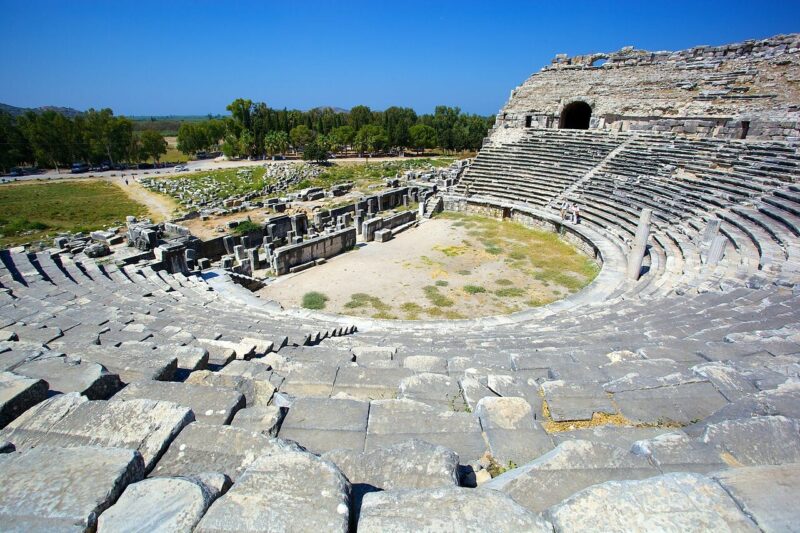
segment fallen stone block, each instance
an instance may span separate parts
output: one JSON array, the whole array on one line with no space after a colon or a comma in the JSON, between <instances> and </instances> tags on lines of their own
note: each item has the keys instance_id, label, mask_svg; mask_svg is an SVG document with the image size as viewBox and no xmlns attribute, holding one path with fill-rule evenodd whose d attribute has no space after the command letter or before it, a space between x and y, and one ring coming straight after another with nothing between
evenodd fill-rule
<instances>
[{"instance_id":1,"label":"fallen stone block","mask_svg":"<svg viewBox=\"0 0 800 533\"><path fill-rule=\"evenodd\" d=\"M34 405L46 399L48 390L48 386L46 382L40 379L32 379L9 372L0 372L0 429L4 428L7 424Z\"/></svg>"},{"instance_id":2,"label":"fallen stone block","mask_svg":"<svg viewBox=\"0 0 800 533\"><path fill-rule=\"evenodd\" d=\"M455 487L427 490L407 490L372 492L364 496L357 530L362 533L381 533L387 531L459 531L475 532L484 531L488 528L497 533L528 532L552 532L552 525L539 514L528 511L502 493Z\"/></svg>"},{"instance_id":3,"label":"fallen stone block","mask_svg":"<svg viewBox=\"0 0 800 533\"><path fill-rule=\"evenodd\" d=\"M142 398L163 401L168 401L188 407L194 412L196 420L204 423L215 424L228 424L238 409L245 407L245 400L243 395L237 391L230 389L211 386L186 384L173 382L143 381L130 384L114 396L112 401L128 400Z\"/></svg>"},{"instance_id":4,"label":"fallen stone block","mask_svg":"<svg viewBox=\"0 0 800 533\"><path fill-rule=\"evenodd\" d=\"M262 455L252 462L245 472L227 493L214 502L196 528L196 533L256 531L284 531L288 532L325 531L348 532L350 484L338 469L331 463L298 448L284 443L284 449L269 455Z\"/></svg>"},{"instance_id":5,"label":"fallen stone block","mask_svg":"<svg viewBox=\"0 0 800 533\"><path fill-rule=\"evenodd\" d=\"M141 455L134 450L88 446L61 448L43 446L19 453L12 454L0 461L0 477L3 481L3 489L0 493L0 522L4 531L95 531L97 516L113 504L128 485L142 479L144 475L144 466Z\"/></svg>"},{"instance_id":6,"label":"fallen stone block","mask_svg":"<svg viewBox=\"0 0 800 533\"><path fill-rule=\"evenodd\" d=\"M593 486L575 494L549 510L548 514L557 531L758 531L754 524L738 507L728 494L714 481L699 474L672 473L639 481L611 481Z\"/></svg>"},{"instance_id":7,"label":"fallen stone block","mask_svg":"<svg viewBox=\"0 0 800 533\"><path fill-rule=\"evenodd\" d=\"M258 406L245 408L238 411L231 422L231 426L238 427L250 431L273 437L277 435L287 410L275 405L268 406Z\"/></svg>"}]
</instances>

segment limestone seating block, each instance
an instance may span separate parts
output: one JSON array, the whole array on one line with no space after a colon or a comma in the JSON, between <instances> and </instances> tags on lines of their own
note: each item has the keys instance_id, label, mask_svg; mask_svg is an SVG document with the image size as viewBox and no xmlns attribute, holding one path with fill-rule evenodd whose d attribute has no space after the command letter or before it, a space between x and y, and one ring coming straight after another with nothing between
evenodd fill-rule
<instances>
[{"instance_id":1,"label":"limestone seating block","mask_svg":"<svg viewBox=\"0 0 800 533\"><path fill-rule=\"evenodd\" d=\"M726 404L727 400L718 392L710 382L703 381L614 392L614 399L619 407L621 414L634 423L664 424L670 422L686 425L703 419Z\"/></svg>"},{"instance_id":2,"label":"limestone seating block","mask_svg":"<svg viewBox=\"0 0 800 533\"><path fill-rule=\"evenodd\" d=\"M70 351L71 356L79 355L82 360L90 361L102 365L110 372L119 375L121 382L126 383L142 380L171 380L178 367L178 358L154 350L128 349L124 344L119 348L105 346L85 347L75 352Z\"/></svg>"},{"instance_id":3,"label":"limestone seating block","mask_svg":"<svg viewBox=\"0 0 800 533\"><path fill-rule=\"evenodd\" d=\"M578 491L590 486L610 480L629 479L641 479L661 473L649 463L646 458L638 456L618 447L586 441L573 440L564 442L551 451L531 462L512 470L507 471L482 486L488 489L497 490L507 494L517 502L532 511L541 512Z\"/></svg>"},{"instance_id":4,"label":"limestone seating block","mask_svg":"<svg viewBox=\"0 0 800 533\"><path fill-rule=\"evenodd\" d=\"M49 385L51 393L61 393L78 392L93 400L102 399L107 399L117 392L122 386L119 376L109 372L99 364L53 353L35 358L15 367L13 372L32 378L45 380Z\"/></svg>"},{"instance_id":5,"label":"limestone seating block","mask_svg":"<svg viewBox=\"0 0 800 533\"><path fill-rule=\"evenodd\" d=\"M400 490L368 493L364 498L358 523L358 530L365 533L391 531L454 531L474 533L485 531L489 523L492 531L500 533L525 532L552 532L552 525L539 514L528 511L503 494L492 491L481 491L457 487L448 487L429 490Z\"/></svg>"},{"instance_id":6,"label":"limestone seating block","mask_svg":"<svg viewBox=\"0 0 800 533\"><path fill-rule=\"evenodd\" d=\"M397 397L397 389L403 379L414 374L410 370L402 368L367 368L356 366L341 366L339 370L333 388L333 394L345 393L362 400L388 399Z\"/></svg>"},{"instance_id":7,"label":"limestone seating block","mask_svg":"<svg viewBox=\"0 0 800 533\"><path fill-rule=\"evenodd\" d=\"M264 406L268 405L276 389L267 379L257 379L249 378L238 375L225 374L206 370L199 370L191 373L184 382L188 384L211 386L222 388L226 388L238 391L245 397L246 405L251 406Z\"/></svg>"},{"instance_id":8,"label":"limestone seating block","mask_svg":"<svg viewBox=\"0 0 800 533\"><path fill-rule=\"evenodd\" d=\"M40 379L32 379L9 372L0 372L0 429L4 428L7 424L34 405L46 399L48 390L48 386L46 382Z\"/></svg>"},{"instance_id":9,"label":"limestone seating block","mask_svg":"<svg viewBox=\"0 0 800 533\"><path fill-rule=\"evenodd\" d=\"M206 423L215 424L228 424L238 409L245 407L245 400L243 395L237 391L230 389L211 386L170 382L142 381L130 384L114 396L111 401L118 401L142 398L161 401L167 401L188 407L194 412L196 420Z\"/></svg>"},{"instance_id":10,"label":"limestone seating block","mask_svg":"<svg viewBox=\"0 0 800 533\"><path fill-rule=\"evenodd\" d=\"M406 399L378 400L371 402L365 447L366 451L395 444L411 438L415 438L451 449L457 453L462 460L473 460L479 458L486 450L486 445L482 437L479 422L472 414L433 407L424 403Z\"/></svg>"},{"instance_id":11,"label":"limestone seating block","mask_svg":"<svg viewBox=\"0 0 800 533\"><path fill-rule=\"evenodd\" d=\"M445 374L421 373L404 378L400 383L398 389L398 397L413 400L453 410L465 410L466 405L461 392L458 380Z\"/></svg>"},{"instance_id":12,"label":"limestone seating block","mask_svg":"<svg viewBox=\"0 0 800 533\"><path fill-rule=\"evenodd\" d=\"M591 420L595 413L601 413L614 414L616 410L608 396L598 383L584 383L566 382L559 380L557 381L547 381L542 384L542 388L549 410L551 418L555 421L584 420Z\"/></svg>"},{"instance_id":13,"label":"limestone seating block","mask_svg":"<svg viewBox=\"0 0 800 533\"><path fill-rule=\"evenodd\" d=\"M362 452L346 449L336 449L325 453L322 457L330 461L340 468L353 485L360 484L383 490L425 488L432 488L444 486L458 486L458 477L459 456L454 452L441 446L437 446L417 439L410 439L388 447Z\"/></svg>"},{"instance_id":14,"label":"limestone seating block","mask_svg":"<svg viewBox=\"0 0 800 533\"><path fill-rule=\"evenodd\" d=\"M684 432L677 431L657 436L651 439L636 441L630 449L635 454L649 457L662 473L676 472L687 472L706 473L724 469L728 466L715 448L699 440L690 438Z\"/></svg>"},{"instance_id":15,"label":"limestone seating block","mask_svg":"<svg viewBox=\"0 0 800 533\"><path fill-rule=\"evenodd\" d=\"M349 519L350 484L341 472L333 464L305 451L284 444L285 449L270 455L262 455L252 462L245 472L228 492L213 503L194 531L198 533L218 532L265 531L303 532L310 531L348 531Z\"/></svg>"},{"instance_id":16,"label":"limestone seating block","mask_svg":"<svg viewBox=\"0 0 800 533\"><path fill-rule=\"evenodd\" d=\"M0 438L12 442L19 451L44 445L65 447L86 446L91 445L112 448L129 448L138 451L142 456L146 471L150 471L174 438L188 424L194 420L193 413L188 409L167 401L133 400L123 402L91 401L76 393L54 396L29 409L0 432Z\"/></svg>"},{"instance_id":17,"label":"limestone seating block","mask_svg":"<svg viewBox=\"0 0 800 533\"><path fill-rule=\"evenodd\" d=\"M314 453L323 453L336 448L346 448L363 451L371 404L359 400L343 399L299 398L293 403L282 424L279 433L279 438L293 440Z\"/></svg>"},{"instance_id":18,"label":"limestone seating block","mask_svg":"<svg viewBox=\"0 0 800 533\"><path fill-rule=\"evenodd\" d=\"M264 435L241 428L214 424L207 424L195 422L186 426L171 444L152 472L151 477L193 476L208 472L220 472L235 481L255 458L274 449L271 439Z\"/></svg>"},{"instance_id":19,"label":"limestone seating block","mask_svg":"<svg viewBox=\"0 0 800 533\"><path fill-rule=\"evenodd\" d=\"M760 529L767 532L791 531L800 523L800 510L797 505L797 495L800 490L800 464L780 465L782 466L762 466L738 468L712 475L751 519L752 518Z\"/></svg>"},{"instance_id":20,"label":"limestone seating block","mask_svg":"<svg viewBox=\"0 0 800 533\"><path fill-rule=\"evenodd\" d=\"M765 416L746 419L728 420L707 426L702 441L732 456L738 464L748 466L786 464L800 462L800 425L797 420L779 416Z\"/></svg>"},{"instance_id":21,"label":"limestone seating block","mask_svg":"<svg viewBox=\"0 0 800 533\"><path fill-rule=\"evenodd\" d=\"M446 359L441 357L426 355L414 355L412 356L408 356L403 359L403 367L419 373L430 373L447 374L448 372Z\"/></svg>"},{"instance_id":22,"label":"limestone seating block","mask_svg":"<svg viewBox=\"0 0 800 533\"><path fill-rule=\"evenodd\" d=\"M475 413L479 420L489 447L489 451L492 456L499 464L506 466L512 463L518 465L526 463L553 449L554 445L552 439L534 419L531 407L525 399L512 397L485 397L478 402Z\"/></svg>"},{"instance_id":23,"label":"limestone seating block","mask_svg":"<svg viewBox=\"0 0 800 533\"><path fill-rule=\"evenodd\" d=\"M237 427L269 436L276 437L286 412L286 409L273 405L269 406L258 406L245 408L238 411L231 422L231 426Z\"/></svg>"},{"instance_id":24,"label":"limestone seating block","mask_svg":"<svg viewBox=\"0 0 800 533\"><path fill-rule=\"evenodd\" d=\"M665 428L647 428L628 426L615 426L607 425L590 428L577 429L569 431L559 432L552 435L556 445L569 440L585 440L597 443L610 445L625 449L630 449L636 441L651 439L666 432Z\"/></svg>"},{"instance_id":25,"label":"limestone seating block","mask_svg":"<svg viewBox=\"0 0 800 533\"><path fill-rule=\"evenodd\" d=\"M331 395L333 389L334 381L337 375L338 367L325 365L311 364L292 364L285 376L285 381L281 387L281 391L294 396L305 397L318 397L325 398Z\"/></svg>"},{"instance_id":26,"label":"limestone seating block","mask_svg":"<svg viewBox=\"0 0 800 533\"><path fill-rule=\"evenodd\" d=\"M19 453L12 453L0 462L0 476L3 480L3 489L0 493L0 522L4 531L95 531L97 516L114 503L127 486L142 479L145 471L141 455L134 450L88 446L65 448L54 448L42 446Z\"/></svg>"},{"instance_id":27,"label":"limestone seating block","mask_svg":"<svg viewBox=\"0 0 800 533\"><path fill-rule=\"evenodd\" d=\"M98 531L133 532L143 531L168 533L178 531L190 532L199 521L216 496L202 483L190 479L174 478L147 479L128 485L116 503L100 515L98 522Z\"/></svg>"}]
</instances>

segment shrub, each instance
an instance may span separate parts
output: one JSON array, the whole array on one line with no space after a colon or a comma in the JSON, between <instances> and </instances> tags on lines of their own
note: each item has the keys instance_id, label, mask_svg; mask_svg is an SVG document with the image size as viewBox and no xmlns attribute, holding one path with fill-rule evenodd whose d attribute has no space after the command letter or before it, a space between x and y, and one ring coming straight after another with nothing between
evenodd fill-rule
<instances>
[{"instance_id":1,"label":"shrub","mask_svg":"<svg viewBox=\"0 0 800 533\"><path fill-rule=\"evenodd\" d=\"M247 220L240 222L233 230L236 234L241 235L245 235L251 233L263 231L262 227L248 219Z\"/></svg>"},{"instance_id":2,"label":"shrub","mask_svg":"<svg viewBox=\"0 0 800 533\"><path fill-rule=\"evenodd\" d=\"M445 287L449 285L449 284L447 281L443 280L437 280L434 284L438 287Z\"/></svg>"},{"instance_id":3,"label":"shrub","mask_svg":"<svg viewBox=\"0 0 800 533\"><path fill-rule=\"evenodd\" d=\"M433 286L427 286L423 288L423 290L425 295L434 306L439 307L450 307L454 305L454 301L439 292L437 287Z\"/></svg>"},{"instance_id":4,"label":"shrub","mask_svg":"<svg viewBox=\"0 0 800 533\"><path fill-rule=\"evenodd\" d=\"M469 294L474 294L483 293L487 292L485 288L481 286L471 285L464 285L463 290Z\"/></svg>"},{"instance_id":5,"label":"shrub","mask_svg":"<svg viewBox=\"0 0 800 533\"><path fill-rule=\"evenodd\" d=\"M326 303L329 299L327 296L319 292L313 291L307 293L303 296L302 303L302 307L307 309L318 310L324 309Z\"/></svg>"},{"instance_id":6,"label":"shrub","mask_svg":"<svg viewBox=\"0 0 800 533\"><path fill-rule=\"evenodd\" d=\"M522 296L526 293L523 289L515 287L507 287L509 288L500 289L494 292L499 297L518 297Z\"/></svg>"},{"instance_id":7,"label":"shrub","mask_svg":"<svg viewBox=\"0 0 800 533\"><path fill-rule=\"evenodd\" d=\"M513 285L513 282L510 280L501 278L501 279L496 280L495 284L503 286L508 286Z\"/></svg>"}]
</instances>

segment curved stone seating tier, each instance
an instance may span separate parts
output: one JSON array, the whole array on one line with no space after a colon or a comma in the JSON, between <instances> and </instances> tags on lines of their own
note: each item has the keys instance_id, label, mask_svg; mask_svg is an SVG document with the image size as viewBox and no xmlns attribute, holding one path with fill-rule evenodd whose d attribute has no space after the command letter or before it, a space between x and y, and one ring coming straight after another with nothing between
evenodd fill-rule
<instances>
[{"instance_id":1,"label":"curved stone seating tier","mask_svg":"<svg viewBox=\"0 0 800 533\"><path fill-rule=\"evenodd\" d=\"M563 531L641 527L681 530L788 530L800 522L795 500L800 486L800 297L797 267L800 208L796 152L786 144L677 139L673 136L532 130L511 146L486 146L457 190L471 186L471 198L447 197L446 204L501 207L518 220L536 219L592 246L604 262L597 279L585 289L550 305L500 317L451 321L384 321L276 308L220 275L171 274L145 266L119 266L59 255L0 252L0 479L0 524L8 530L115 530L129 528L208 531L372 530ZM639 280L625 279L627 256L642 208L653 209L651 235ZM717 222L727 248L717 264L708 264L707 224ZM554 207L565 197L583 205L583 224L562 223ZM692 172L697 179L679 178L669 164Z\"/></svg>"}]
</instances>

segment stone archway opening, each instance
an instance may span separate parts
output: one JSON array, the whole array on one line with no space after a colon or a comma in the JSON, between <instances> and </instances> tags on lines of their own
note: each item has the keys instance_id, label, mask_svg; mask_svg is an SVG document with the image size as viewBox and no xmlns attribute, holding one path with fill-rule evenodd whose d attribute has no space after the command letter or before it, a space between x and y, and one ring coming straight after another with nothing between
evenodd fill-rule
<instances>
[{"instance_id":1,"label":"stone archway opening","mask_svg":"<svg viewBox=\"0 0 800 533\"><path fill-rule=\"evenodd\" d=\"M565 106L561 113L559 125L560 129L589 129L592 110L590 105L581 101L576 101Z\"/></svg>"}]
</instances>

